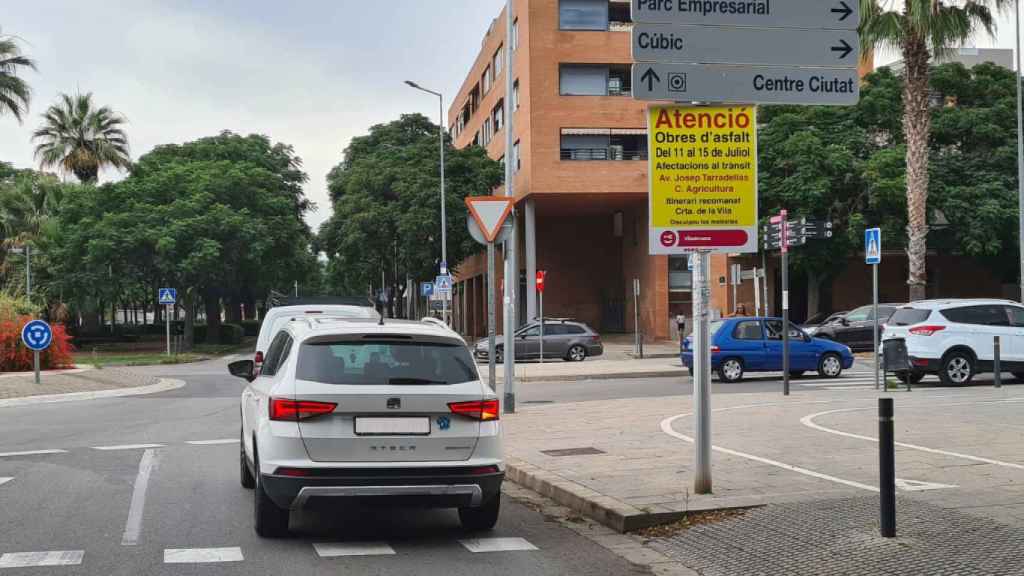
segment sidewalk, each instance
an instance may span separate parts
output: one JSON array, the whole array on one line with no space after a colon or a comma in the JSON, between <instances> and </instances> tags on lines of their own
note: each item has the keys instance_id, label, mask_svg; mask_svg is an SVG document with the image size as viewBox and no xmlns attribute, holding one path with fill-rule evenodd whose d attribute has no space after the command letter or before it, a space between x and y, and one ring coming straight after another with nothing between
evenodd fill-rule
<instances>
[{"instance_id":1,"label":"sidewalk","mask_svg":"<svg viewBox=\"0 0 1024 576\"><path fill-rule=\"evenodd\" d=\"M78 368L69 370L47 371L41 372L41 384L34 383L34 374L30 372L14 373L5 373L0 376L0 399L19 398L33 396L88 392L153 385L158 380L154 377L142 375L132 371L118 368L91 369Z\"/></svg>"},{"instance_id":2,"label":"sidewalk","mask_svg":"<svg viewBox=\"0 0 1024 576\"><path fill-rule=\"evenodd\" d=\"M795 390L789 398L777 393L713 395L713 495L693 495L692 398L679 396L523 406L517 414L503 416L510 479L617 530L626 531L681 518L684 512L878 494L876 422L877 392L865 390ZM897 447L897 476L902 481L900 494L949 508L962 508L1014 526L1024 526L1024 459L1020 458L1017 412L1024 404L1024 387L962 389L925 388L897 395L897 440L913 444Z\"/></svg>"},{"instance_id":3,"label":"sidewalk","mask_svg":"<svg viewBox=\"0 0 1024 576\"><path fill-rule=\"evenodd\" d=\"M684 376L688 373L682 366L678 357L629 360L616 360L600 357L579 362L570 362L559 360L547 361L540 363L535 361L517 362L515 366L516 378L519 382L538 381L555 381L622 378L644 378L674 376ZM482 380L487 381L489 370L488 363L478 363L478 369ZM496 364L496 379L499 383L504 380L504 368L502 364Z\"/></svg>"}]
</instances>

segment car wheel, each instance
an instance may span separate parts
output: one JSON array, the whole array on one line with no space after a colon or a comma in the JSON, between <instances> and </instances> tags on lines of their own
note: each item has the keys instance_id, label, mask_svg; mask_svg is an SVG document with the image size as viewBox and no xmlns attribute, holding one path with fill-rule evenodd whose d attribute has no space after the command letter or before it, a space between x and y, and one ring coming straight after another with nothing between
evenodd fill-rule
<instances>
[{"instance_id":1,"label":"car wheel","mask_svg":"<svg viewBox=\"0 0 1024 576\"><path fill-rule=\"evenodd\" d=\"M974 359L968 352L961 350L956 350L943 357L942 362L942 366L939 372L939 376L942 383L948 386L963 386L969 384L973 378L975 371Z\"/></svg>"},{"instance_id":2,"label":"car wheel","mask_svg":"<svg viewBox=\"0 0 1024 576\"><path fill-rule=\"evenodd\" d=\"M800 370L802 371L790 371L790 377L793 378L800 378L804 375L805 371Z\"/></svg>"},{"instance_id":3,"label":"car wheel","mask_svg":"<svg viewBox=\"0 0 1024 576\"><path fill-rule=\"evenodd\" d=\"M583 346L579 345L574 345L568 350L567 354L566 359L570 361L579 362L583 361L586 357L586 350Z\"/></svg>"},{"instance_id":4,"label":"car wheel","mask_svg":"<svg viewBox=\"0 0 1024 576\"><path fill-rule=\"evenodd\" d=\"M260 537L269 538L279 537L288 534L289 510L278 507L267 495L259 472L258 457L254 446L254 461L256 466L255 483L255 502L254 506L255 516L255 531Z\"/></svg>"},{"instance_id":5,"label":"car wheel","mask_svg":"<svg viewBox=\"0 0 1024 576\"><path fill-rule=\"evenodd\" d=\"M823 378L836 378L840 376L843 371L841 358L836 354L828 353L823 355L819 361L818 372L819 376Z\"/></svg>"},{"instance_id":6,"label":"car wheel","mask_svg":"<svg viewBox=\"0 0 1024 576\"><path fill-rule=\"evenodd\" d=\"M504 359L503 350L499 348L496 348L495 355L495 363L498 364L503 364Z\"/></svg>"},{"instance_id":7,"label":"car wheel","mask_svg":"<svg viewBox=\"0 0 1024 576\"><path fill-rule=\"evenodd\" d=\"M248 466L244 446L244 441L240 441L240 482L242 487L248 489L253 489L256 485L256 481L254 476Z\"/></svg>"},{"instance_id":8,"label":"car wheel","mask_svg":"<svg viewBox=\"0 0 1024 576\"><path fill-rule=\"evenodd\" d=\"M727 382L739 382L743 377L744 370L742 361L736 358L729 358L722 361L717 371L720 380Z\"/></svg>"},{"instance_id":9,"label":"car wheel","mask_svg":"<svg viewBox=\"0 0 1024 576\"><path fill-rule=\"evenodd\" d=\"M500 493L495 495L479 507L463 507L458 510L461 523L464 529L468 531L487 531L492 529L496 524L499 517L500 509Z\"/></svg>"},{"instance_id":10,"label":"car wheel","mask_svg":"<svg viewBox=\"0 0 1024 576\"><path fill-rule=\"evenodd\" d=\"M915 372L901 371L896 374L898 379L905 384L909 380L911 384L917 384L924 378L925 374L923 373Z\"/></svg>"}]
</instances>

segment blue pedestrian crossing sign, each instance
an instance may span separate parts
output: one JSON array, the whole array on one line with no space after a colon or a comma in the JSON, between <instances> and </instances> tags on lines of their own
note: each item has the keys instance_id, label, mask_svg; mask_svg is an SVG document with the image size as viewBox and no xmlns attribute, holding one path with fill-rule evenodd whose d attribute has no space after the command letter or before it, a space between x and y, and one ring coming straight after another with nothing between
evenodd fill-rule
<instances>
[{"instance_id":1,"label":"blue pedestrian crossing sign","mask_svg":"<svg viewBox=\"0 0 1024 576\"><path fill-rule=\"evenodd\" d=\"M881 263L881 232L880 228L871 228L865 230L865 262L869 265L876 265Z\"/></svg>"},{"instance_id":2,"label":"blue pedestrian crossing sign","mask_svg":"<svg viewBox=\"0 0 1024 576\"><path fill-rule=\"evenodd\" d=\"M434 293L444 299L448 299L451 295L452 277L448 275L438 275L435 279Z\"/></svg>"},{"instance_id":3,"label":"blue pedestrian crossing sign","mask_svg":"<svg viewBox=\"0 0 1024 576\"><path fill-rule=\"evenodd\" d=\"M421 282L421 297L429 297L433 295L434 291L434 284L431 282Z\"/></svg>"},{"instance_id":4,"label":"blue pedestrian crossing sign","mask_svg":"<svg viewBox=\"0 0 1024 576\"><path fill-rule=\"evenodd\" d=\"M175 288L160 288L158 292L158 298L159 304L164 305L172 305L176 303L177 295Z\"/></svg>"},{"instance_id":5,"label":"blue pedestrian crossing sign","mask_svg":"<svg viewBox=\"0 0 1024 576\"><path fill-rule=\"evenodd\" d=\"M33 320L26 324L22 331L22 340L26 347L34 351L42 351L48 348L52 342L52 330L48 323L42 320Z\"/></svg>"}]
</instances>

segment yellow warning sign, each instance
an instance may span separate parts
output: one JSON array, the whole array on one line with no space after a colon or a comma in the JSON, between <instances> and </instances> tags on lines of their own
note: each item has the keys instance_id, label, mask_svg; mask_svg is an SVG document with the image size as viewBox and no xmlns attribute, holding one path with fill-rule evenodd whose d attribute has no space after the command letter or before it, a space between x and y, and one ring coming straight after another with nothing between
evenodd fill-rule
<instances>
[{"instance_id":1,"label":"yellow warning sign","mask_svg":"<svg viewBox=\"0 0 1024 576\"><path fill-rule=\"evenodd\" d=\"M757 165L756 110L753 106L706 107L654 106L649 109L648 132L650 170L649 213L650 254L686 253L700 250L735 252L757 252Z\"/></svg>"}]
</instances>

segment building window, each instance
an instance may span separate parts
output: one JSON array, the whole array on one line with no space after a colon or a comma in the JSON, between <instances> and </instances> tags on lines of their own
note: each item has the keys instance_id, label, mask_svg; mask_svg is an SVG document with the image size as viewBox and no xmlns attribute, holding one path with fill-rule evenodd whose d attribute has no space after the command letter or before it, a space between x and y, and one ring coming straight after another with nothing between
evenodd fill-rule
<instances>
[{"instance_id":1,"label":"building window","mask_svg":"<svg viewBox=\"0 0 1024 576\"><path fill-rule=\"evenodd\" d=\"M677 255L679 256L670 255L668 259L669 261L669 291L688 292L692 291L692 274L688 269L688 255Z\"/></svg>"},{"instance_id":2,"label":"building window","mask_svg":"<svg viewBox=\"0 0 1024 576\"><path fill-rule=\"evenodd\" d=\"M497 79L501 73L503 68L504 58L503 51L503 47L499 46L493 57L492 62L493 77Z\"/></svg>"},{"instance_id":3,"label":"building window","mask_svg":"<svg viewBox=\"0 0 1024 576\"><path fill-rule=\"evenodd\" d=\"M559 27L563 30L607 30L609 19L609 0L559 0Z\"/></svg>"},{"instance_id":4,"label":"building window","mask_svg":"<svg viewBox=\"0 0 1024 576\"><path fill-rule=\"evenodd\" d=\"M609 24L609 30L616 31L627 31L631 29L632 25L630 10L630 3L627 1L618 1L612 0L609 4L609 12L608 16Z\"/></svg>"},{"instance_id":5,"label":"building window","mask_svg":"<svg viewBox=\"0 0 1024 576\"><path fill-rule=\"evenodd\" d=\"M481 144L481 135L480 131L477 131L474 135L473 142L471 143L475 146L480 146Z\"/></svg>"},{"instance_id":6,"label":"building window","mask_svg":"<svg viewBox=\"0 0 1024 576\"><path fill-rule=\"evenodd\" d=\"M617 96L629 96L632 94L631 83L631 65L617 65L610 65L608 69L608 95Z\"/></svg>"},{"instance_id":7,"label":"building window","mask_svg":"<svg viewBox=\"0 0 1024 576\"><path fill-rule=\"evenodd\" d=\"M515 18L513 22L512 29L512 37L510 43L511 49L514 53L518 49L519 43L519 27L518 18Z\"/></svg>"},{"instance_id":8,"label":"building window","mask_svg":"<svg viewBox=\"0 0 1024 576\"><path fill-rule=\"evenodd\" d=\"M500 99L492 111L493 124L495 133L499 132L502 128L504 124L504 103L503 99Z\"/></svg>"},{"instance_id":9,"label":"building window","mask_svg":"<svg viewBox=\"0 0 1024 576\"><path fill-rule=\"evenodd\" d=\"M512 110L514 111L519 109L519 81L515 80L513 84L512 98L511 103Z\"/></svg>"},{"instance_id":10,"label":"building window","mask_svg":"<svg viewBox=\"0 0 1024 576\"><path fill-rule=\"evenodd\" d=\"M480 94L480 88L478 83L471 91L469 99L470 111L471 114L475 113L479 108Z\"/></svg>"},{"instance_id":11,"label":"building window","mask_svg":"<svg viewBox=\"0 0 1024 576\"><path fill-rule=\"evenodd\" d=\"M648 155L646 129L563 129L561 137L560 156L561 160L582 161L609 161L646 160Z\"/></svg>"},{"instance_id":12,"label":"building window","mask_svg":"<svg viewBox=\"0 0 1024 576\"><path fill-rule=\"evenodd\" d=\"M492 132L492 126L490 118L485 118L482 129L482 145L487 146L491 141L493 133Z\"/></svg>"},{"instance_id":13,"label":"building window","mask_svg":"<svg viewBox=\"0 0 1024 576\"><path fill-rule=\"evenodd\" d=\"M482 77L482 93L487 94L491 88L492 80L492 75L490 65L485 70Z\"/></svg>"},{"instance_id":14,"label":"building window","mask_svg":"<svg viewBox=\"0 0 1024 576\"><path fill-rule=\"evenodd\" d=\"M560 66L560 82L559 87L560 95L606 95L608 88L608 66L564 64Z\"/></svg>"},{"instance_id":15,"label":"building window","mask_svg":"<svg viewBox=\"0 0 1024 576\"><path fill-rule=\"evenodd\" d=\"M518 172L521 167L520 144L520 140L516 140L513 146L512 156L513 162L513 172Z\"/></svg>"}]
</instances>

